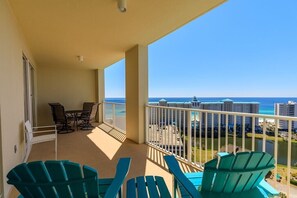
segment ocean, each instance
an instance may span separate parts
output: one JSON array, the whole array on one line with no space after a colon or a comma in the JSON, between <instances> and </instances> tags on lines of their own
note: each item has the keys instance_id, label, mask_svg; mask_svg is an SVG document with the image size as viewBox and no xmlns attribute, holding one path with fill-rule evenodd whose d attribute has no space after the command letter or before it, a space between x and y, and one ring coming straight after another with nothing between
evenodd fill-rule
<instances>
[{"instance_id":1,"label":"ocean","mask_svg":"<svg viewBox=\"0 0 297 198\"><path fill-rule=\"evenodd\" d=\"M217 102L228 98L229 99L233 100L235 102L258 102L259 104L259 113L261 114L274 115L274 103L286 103L289 101L293 101L297 102L297 98L295 97L286 98L276 97L197 97L197 99L201 102ZM168 101L169 102L188 102L192 101L193 97L165 97L161 98L157 97L159 98L149 98L149 102L157 102L162 99L164 99ZM106 98L105 100L106 102L125 103L125 98Z\"/></svg>"}]
</instances>

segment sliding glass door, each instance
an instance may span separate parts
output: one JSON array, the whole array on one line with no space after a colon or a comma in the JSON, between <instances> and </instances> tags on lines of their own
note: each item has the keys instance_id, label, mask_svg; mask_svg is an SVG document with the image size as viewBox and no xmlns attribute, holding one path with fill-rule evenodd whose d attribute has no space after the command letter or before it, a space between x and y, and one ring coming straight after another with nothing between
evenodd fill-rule
<instances>
[{"instance_id":1,"label":"sliding glass door","mask_svg":"<svg viewBox=\"0 0 297 198\"><path fill-rule=\"evenodd\" d=\"M35 72L34 67L33 67L25 56L23 56L24 78L24 115L25 121L29 119L33 126L35 126L36 122L35 109L35 95L34 82Z\"/></svg>"}]
</instances>

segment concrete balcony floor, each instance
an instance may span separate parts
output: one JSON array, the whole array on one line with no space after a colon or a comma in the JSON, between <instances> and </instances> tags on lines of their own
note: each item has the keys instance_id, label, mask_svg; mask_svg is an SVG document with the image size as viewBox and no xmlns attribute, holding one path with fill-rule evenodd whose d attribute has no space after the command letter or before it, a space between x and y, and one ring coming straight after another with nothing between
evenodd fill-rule
<instances>
[{"instance_id":1,"label":"concrete balcony floor","mask_svg":"<svg viewBox=\"0 0 297 198\"><path fill-rule=\"evenodd\" d=\"M146 144L137 144L125 138L125 135L114 130L106 125L102 124L91 131L83 131L79 130L66 134L58 134L58 160L68 160L93 167L97 170L100 178L113 177L115 173L116 166L119 158L124 157L130 157L132 158L130 170L126 180L124 183L124 198L126 193L125 191L126 181L131 178L143 175L157 175L162 176L165 180L169 190L172 194L172 176L168 173L164 164L163 157L165 153ZM33 145L28 161L42 160L42 161L54 159L54 141ZM192 167L185 164L181 164L185 172L195 171ZM14 188L9 196L13 198L18 196L18 191Z\"/></svg>"}]
</instances>

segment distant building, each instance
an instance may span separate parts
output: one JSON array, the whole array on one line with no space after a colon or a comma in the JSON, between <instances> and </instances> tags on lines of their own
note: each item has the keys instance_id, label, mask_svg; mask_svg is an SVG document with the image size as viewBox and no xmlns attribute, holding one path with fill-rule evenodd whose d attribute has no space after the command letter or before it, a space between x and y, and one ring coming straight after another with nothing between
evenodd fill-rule
<instances>
[{"instance_id":1,"label":"distant building","mask_svg":"<svg viewBox=\"0 0 297 198\"><path fill-rule=\"evenodd\" d=\"M201 102L199 106L199 109L211 110L222 111L236 112L247 113L251 113L258 114L259 112L259 103L257 102L234 102L230 99L226 99L218 102ZM234 116L228 116L228 125L232 125L237 124L242 125L242 116L237 116L236 119L236 123L234 123ZM252 124L252 118L250 117L246 117L245 120L245 124L250 126L251 128ZM208 115L207 121L207 125L211 127L212 121L211 115ZM221 119L221 124L225 125L226 123L226 116L222 114ZM217 126L218 124L218 116L214 116L214 125ZM202 126L206 125L205 124L205 116L202 116ZM255 119L256 125L258 125L258 118Z\"/></svg>"},{"instance_id":2,"label":"distant building","mask_svg":"<svg viewBox=\"0 0 297 198\"><path fill-rule=\"evenodd\" d=\"M259 102L234 102L230 99L226 99L218 102L200 102L195 96L191 102L168 102L164 99L162 99L158 102L149 103L152 105L159 106L173 107L178 108L187 108L200 109L222 111L239 112L248 113L252 113L259 114ZM176 111L164 109L159 110L155 109L156 112L152 112L152 116L151 120L156 123L156 120L160 120L161 123L171 123L173 122L178 124L181 123L181 125L186 124L188 119L185 111L181 110ZM207 126L210 127L212 126L212 121L211 114L208 114L207 119ZM228 125L234 125L234 116L228 116ZM245 124L252 126L252 117L246 117ZM221 125L226 125L226 116L221 114ZM214 119L214 127L218 125L218 121L219 119L217 114L215 114ZM236 124L242 124L242 116L237 116L236 120ZM205 114L203 112L201 121L203 128L205 125ZM255 119L256 125L258 125L258 118Z\"/></svg>"},{"instance_id":3,"label":"distant building","mask_svg":"<svg viewBox=\"0 0 297 198\"><path fill-rule=\"evenodd\" d=\"M152 108L151 111L151 116L150 121L151 119L152 124L164 125L169 124L175 124L179 126L185 126L183 125L187 123L187 116L185 111L181 110L176 110L160 109L156 109ZM190 102L168 102L164 99L162 99L158 102L152 102L148 103L151 105L158 106L170 107L179 108L192 108L192 103Z\"/></svg>"},{"instance_id":4,"label":"distant building","mask_svg":"<svg viewBox=\"0 0 297 198\"><path fill-rule=\"evenodd\" d=\"M274 106L274 114L277 115L284 116L297 117L297 103L293 101L288 101L288 103L275 103ZM288 121L280 120L278 120L277 123L280 129L288 129ZM297 127L297 122L295 121L293 121L292 124L292 129L296 129Z\"/></svg>"},{"instance_id":5,"label":"distant building","mask_svg":"<svg viewBox=\"0 0 297 198\"><path fill-rule=\"evenodd\" d=\"M198 108L201 102L197 100L196 96L194 96L192 102L191 100L192 108Z\"/></svg>"}]
</instances>

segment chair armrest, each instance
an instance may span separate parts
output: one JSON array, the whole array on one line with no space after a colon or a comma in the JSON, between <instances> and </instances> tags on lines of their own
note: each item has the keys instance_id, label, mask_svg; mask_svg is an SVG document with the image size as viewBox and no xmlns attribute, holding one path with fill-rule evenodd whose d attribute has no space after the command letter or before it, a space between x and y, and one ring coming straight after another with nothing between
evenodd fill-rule
<instances>
[{"instance_id":1,"label":"chair armrest","mask_svg":"<svg viewBox=\"0 0 297 198\"><path fill-rule=\"evenodd\" d=\"M124 181L128 173L130 167L131 159L132 158L120 158L118 164L117 163L116 173L114 178L111 184L107 190L105 196L103 197L117 197L117 195L120 191Z\"/></svg>"},{"instance_id":2,"label":"chair armrest","mask_svg":"<svg viewBox=\"0 0 297 198\"><path fill-rule=\"evenodd\" d=\"M55 128L57 126L53 125L50 125L46 126L42 126L32 127L33 129L44 128Z\"/></svg>"},{"instance_id":3,"label":"chair armrest","mask_svg":"<svg viewBox=\"0 0 297 198\"><path fill-rule=\"evenodd\" d=\"M279 195L279 192L275 189L268 183L263 179L259 184L259 188L260 187L264 190L272 195L275 195L273 196Z\"/></svg>"},{"instance_id":4,"label":"chair armrest","mask_svg":"<svg viewBox=\"0 0 297 198\"><path fill-rule=\"evenodd\" d=\"M57 133L57 130L44 130L40 131L33 131L32 134L44 133L48 133L53 132Z\"/></svg>"},{"instance_id":5,"label":"chair armrest","mask_svg":"<svg viewBox=\"0 0 297 198\"><path fill-rule=\"evenodd\" d=\"M219 152L216 154L218 157L222 157L230 154L231 153L225 152Z\"/></svg>"},{"instance_id":6,"label":"chair armrest","mask_svg":"<svg viewBox=\"0 0 297 198\"><path fill-rule=\"evenodd\" d=\"M184 174L181 170L177 161L173 155L169 156L164 156L164 159L169 169L169 170L173 175L175 180L181 185L182 185L189 195L194 198L202 198L202 197L199 192L191 182Z\"/></svg>"},{"instance_id":7,"label":"chair armrest","mask_svg":"<svg viewBox=\"0 0 297 198\"><path fill-rule=\"evenodd\" d=\"M32 127L33 132L32 130L33 135L34 134L41 133L46 133L53 132L57 133L57 130L55 125L50 125L48 126L44 126Z\"/></svg>"}]
</instances>

